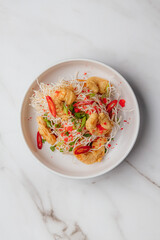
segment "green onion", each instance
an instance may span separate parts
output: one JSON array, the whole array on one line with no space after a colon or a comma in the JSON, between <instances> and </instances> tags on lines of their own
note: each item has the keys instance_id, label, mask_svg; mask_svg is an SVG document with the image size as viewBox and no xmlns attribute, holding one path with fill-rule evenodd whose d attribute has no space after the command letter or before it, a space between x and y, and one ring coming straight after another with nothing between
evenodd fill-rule
<instances>
[{"instance_id":1,"label":"green onion","mask_svg":"<svg viewBox=\"0 0 160 240\"><path fill-rule=\"evenodd\" d=\"M85 137L90 137L92 135L88 133L87 133L82 135Z\"/></svg>"},{"instance_id":2,"label":"green onion","mask_svg":"<svg viewBox=\"0 0 160 240\"><path fill-rule=\"evenodd\" d=\"M70 146L74 145L77 139L78 139L77 137L74 141L69 143Z\"/></svg>"},{"instance_id":3,"label":"green onion","mask_svg":"<svg viewBox=\"0 0 160 240\"><path fill-rule=\"evenodd\" d=\"M57 146L52 146L50 147L51 151L55 151L55 147Z\"/></svg>"},{"instance_id":4,"label":"green onion","mask_svg":"<svg viewBox=\"0 0 160 240\"><path fill-rule=\"evenodd\" d=\"M69 150L70 153L73 149L73 148L72 146Z\"/></svg>"},{"instance_id":5,"label":"green onion","mask_svg":"<svg viewBox=\"0 0 160 240\"><path fill-rule=\"evenodd\" d=\"M69 132L68 131L64 134L67 136L69 136Z\"/></svg>"},{"instance_id":6,"label":"green onion","mask_svg":"<svg viewBox=\"0 0 160 240\"><path fill-rule=\"evenodd\" d=\"M77 112L79 113L74 113L74 115L77 119L81 119L86 116L85 112Z\"/></svg>"},{"instance_id":7,"label":"green onion","mask_svg":"<svg viewBox=\"0 0 160 240\"><path fill-rule=\"evenodd\" d=\"M61 123L59 123L57 124L53 125L57 128L61 128Z\"/></svg>"},{"instance_id":8,"label":"green onion","mask_svg":"<svg viewBox=\"0 0 160 240\"><path fill-rule=\"evenodd\" d=\"M73 113L74 113L74 109L73 102L72 104L68 106L69 110Z\"/></svg>"},{"instance_id":9,"label":"green onion","mask_svg":"<svg viewBox=\"0 0 160 240\"><path fill-rule=\"evenodd\" d=\"M95 93L91 93L90 95L89 93L90 98L95 96Z\"/></svg>"},{"instance_id":10,"label":"green onion","mask_svg":"<svg viewBox=\"0 0 160 240\"><path fill-rule=\"evenodd\" d=\"M47 119L47 118L43 118L46 123L47 127L50 128L52 127L51 123L52 122Z\"/></svg>"},{"instance_id":11,"label":"green onion","mask_svg":"<svg viewBox=\"0 0 160 240\"><path fill-rule=\"evenodd\" d=\"M111 141L115 140L113 139L115 138L111 138Z\"/></svg>"},{"instance_id":12,"label":"green onion","mask_svg":"<svg viewBox=\"0 0 160 240\"><path fill-rule=\"evenodd\" d=\"M81 125L81 127L82 129L85 125L86 121L86 117L87 116L83 117Z\"/></svg>"},{"instance_id":13,"label":"green onion","mask_svg":"<svg viewBox=\"0 0 160 240\"><path fill-rule=\"evenodd\" d=\"M107 150L105 147L105 152L106 154Z\"/></svg>"},{"instance_id":14,"label":"green onion","mask_svg":"<svg viewBox=\"0 0 160 240\"><path fill-rule=\"evenodd\" d=\"M63 109L64 113L68 115L68 109L66 105L65 106L65 102L63 105Z\"/></svg>"},{"instance_id":15,"label":"green onion","mask_svg":"<svg viewBox=\"0 0 160 240\"><path fill-rule=\"evenodd\" d=\"M61 147L60 152L63 152L65 150L62 148Z\"/></svg>"},{"instance_id":16,"label":"green onion","mask_svg":"<svg viewBox=\"0 0 160 240\"><path fill-rule=\"evenodd\" d=\"M42 143L45 143L46 141L46 139L42 139Z\"/></svg>"},{"instance_id":17,"label":"green onion","mask_svg":"<svg viewBox=\"0 0 160 240\"><path fill-rule=\"evenodd\" d=\"M83 117L80 128L76 131L81 132L83 127L85 126L86 121L86 117L87 116Z\"/></svg>"},{"instance_id":18,"label":"green onion","mask_svg":"<svg viewBox=\"0 0 160 240\"><path fill-rule=\"evenodd\" d=\"M48 114L49 113L45 113L44 116L47 116Z\"/></svg>"},{"instance_id":19,"label":"green onion","mask_svg":"<svg viewBox=\"0 0 160 240\"><path fill-rule=\"evenodd\" d=\"M81 128L77 130L77 132L81 132L83 130Z\"/></svg>"}]
</instances>

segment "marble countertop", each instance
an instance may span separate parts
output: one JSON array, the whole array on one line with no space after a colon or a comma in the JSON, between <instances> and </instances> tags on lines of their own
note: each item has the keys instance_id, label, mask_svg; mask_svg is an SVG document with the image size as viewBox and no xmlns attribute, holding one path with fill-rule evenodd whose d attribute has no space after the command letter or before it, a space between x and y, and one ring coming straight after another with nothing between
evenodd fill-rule
<instances>
[{"instance_id":1,"label":"marble countertop","mask_svg":"<svg viewBox=\"0 0 160 240\"><path fill-rule=\"evenodd\" d=\"M160 113L159 109L160 95L160 0L127 1L111 0L84 0L78 1L72 0L22 1L0 0L0 7L0 98L1 106L0 129L0 240L42 240L98 240L160 240L160 130L159 125ZM139 137L134 148L125 161L112 171L100 177L87 180L70 180L52 174L36 162L26 146L21 133L20 120L20 111L23 98L26 91L33 80L43 71L57 62L68 58L87 58L99 60L109 65L117 70L126 78L133 88L138 99L141 113L141 124Z\"/></svg>"}]
</instances>

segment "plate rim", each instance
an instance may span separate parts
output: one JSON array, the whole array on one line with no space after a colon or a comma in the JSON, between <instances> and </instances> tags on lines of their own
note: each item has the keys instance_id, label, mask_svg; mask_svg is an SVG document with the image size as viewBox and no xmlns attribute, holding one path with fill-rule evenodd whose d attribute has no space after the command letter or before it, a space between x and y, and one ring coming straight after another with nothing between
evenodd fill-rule
<instances>
[{"instance_id":1,"label":"plate rim","mask_svg":"<svg viewBox=\"0 0 160 240\"><path fill-rule=\"evenodd\" d=\"M139 133L140 125L140 111L139 106L136 95L135 94L132 88L128 82L119 72L108 65L100 61L95 60L86 58L69 58L71 59L66 59L61 61L57 61L56 63L39 74L37 78L34 80L32 82L28 87L26 92L22 100L21 104L20 117L21 129L21 133L29 151L39 164L45 168L53 174L53 173L59 175L59 176L71 179L79 179L83 180L84 179L88 179L100 176L104 174L109 172L115 168L123 162L129 154L133 148L137 139ZM55 67L61 64L69 62L73 62L72 61L76 62L81 61L85 62L94 63L104 67L106 67L109 69L119 77L122 78L127 85L131 91L135 101L137 112L136 111L137 127L135 137L133 140L131 145L126 152L123 157L121 157L119 161L115 164L109 168L104 170L97 173L92 174L84 176L69 176L71 175L61 173L50 168L38 159L30 148L28 144L24 133L23 119L23 115L22 115L26 97L33 83L44 74L54 67Z\"/></svg>"}]
</instances>

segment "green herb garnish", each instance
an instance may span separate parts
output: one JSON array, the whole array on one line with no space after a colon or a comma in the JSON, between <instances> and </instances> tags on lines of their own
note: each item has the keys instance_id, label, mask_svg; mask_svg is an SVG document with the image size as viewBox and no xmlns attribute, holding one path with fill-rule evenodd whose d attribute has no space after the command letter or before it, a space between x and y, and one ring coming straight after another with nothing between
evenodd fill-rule
<instances>
[{"instance_id":1,"label":"green herb garnish","mask_svg":"<svg viewBox=\"0 0 160 240\"><path fill-rule=\"evenodd\" d=\"M65 150L62 148L61 147L60 152L63 152Z\"/></svg>"},{"instance_id":2,"label":"green herb garnish","mask_svg":"<svg viewBox=\"0 0 160 240\"><path fill-rule=\"evenodd\" d=\"M74 109L73 102L72 104L68 106L69 110L73 113L74 113Z\"/></svg>"},{"instance_id":3,"label":"green herb garnish","mask_svg":"<svg viewBox=\"0 0 160 240\"><path fill-rule=\"evenodd\" d=\"M97 94L93 93L91 93L87 95L91 98L95 96Z\"/></svg>"},{"instance_id":4,"label":"green herb garnish","mask_svg":"<svg viewBox=\"0 0 160 240\"><path fill-rule=\"evenodd\" d=\"M48 114L49 113L45 113L44 116L47 116Z\"/></svg>"},{"instance_id":5,"label":"green herb garnish","mask_svg":"<svg viewBox=\"0 0 160 240\"><path fill-rule=\"evenodd\" d=\"M69 150L70 153L73 149L73 148L72 146Z\"/></svg>"},{"instance_id":6,"label":"green herb garnish","mask_svg":"<svg viewBox=\"0 0 160 240\"><path fill-rule=\"evenodd\" d=\"M87 133L82 135L85 137L90 137L92 135L88 133Z\"/></svg>"},{"instance_id":7,"label":"green herb garnish","mask_svg":"<svg viewBox=\"0 0 160 240\"><path fill-rule=\"evenodd\" d=\"M105 147L105 152L106 154L107 150Z\"/></svg>"},{"instance_id":8,"label":"green herb garnish","mask_svg":"<svg viewBox=\"0 0 160 240\"><path fill-rule=\"evenodd\" d=\"M47 127L50 128L52 127L51 123L52 122L47 119L47 118L43 118L46 123Z\"/></svg>"},{"instance_id":9,"label":"green herb garnish","mask_svg":"<svg viewBox=\"0 0 160 240\"><path fill-rule=\"evenodd\" d=\"M83 119L81 118L85 117L85 112L76 112L78 113L74 113L74 116L78 119Z\"/></svg>"},{"instance_id":10,"label":"green herb garnish","mask_svg":"<svg viewBox=\"0 0 160 240\"><path fill-rule=\"evenodd\" d=\"M56 146L52 146L50 147L51 151L55 151Z\"/></svg>"},{"instance_id":11,"label":"green herb garnish","mask_svg":"<svg viewBox=\"0 0 160 240\"><path fill-rule=\"evenodd\" d=\"M78 139L77 137L74 141L69 143L70 146L74 145L77 139Z\"/></svg>"},{"instance_id":12,"label":"green herb garnish","mask_svg":"<svg viewBox=\"0 0 160 240\"><path fill-rule=\"evenodd\" d=\"M68 108L65 104L64 102L63 107L63 109L64 113L68 115Z\"/></svg>"},{"instance_id":13,"label":"green herb garnish","mask_svg":"<svg viewBox=\"0 0 160 240\"><path fill-rule=\"evenodd\" d=\"M57 124L53 125L57 128L61 128L61 123L59 123Z\"/></svg>"},{"instance_id":14,"label":"green herb garnish","mask_svg":"<svg viewBox=\"0 0 160 240\"><path fill-rule=\"evenodd\" d=\"M46 141L46 139L42 139L42 143L45 143Z\"/></svg>"},{"instance_id":15,"label":"green herb garnish","mask_svg":"<svg viewBox=\"0 0 160 240\"><path fill-rule=\"evenodd\" d=\"M68 131L64 134L67 136L69 136L69 132Z\"/></svg>"}]
</instances>

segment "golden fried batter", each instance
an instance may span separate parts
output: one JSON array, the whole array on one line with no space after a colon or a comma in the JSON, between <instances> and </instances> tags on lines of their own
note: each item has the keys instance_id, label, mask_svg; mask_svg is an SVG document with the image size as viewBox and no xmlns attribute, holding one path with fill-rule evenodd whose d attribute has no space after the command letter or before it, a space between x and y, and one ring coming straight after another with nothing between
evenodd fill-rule
<instances>
[{"instance_id":1,"label":"golden fried batter","mask_svg":"<svg viewBox=\"0 0 160 240\"><path fill-rule=\"evenodd\" d=\"M60 88L59 93L57 97L60 101L64 101L67 105L69 105L73 103L75 101L76 97L75 93L70 89L72 88L67 87L65 88Z\"/></svg>"},{"instance_id":2,"label":"golden fried batter","mask_svg":"<svg viewBox=\"0 0 160 240\"><path fill-rule=\"evenodd\" d=\"M93 141L92 145L92 149L95 149L91 152L89 152L82 154L74 154L77 158L79 160L86 164L92 164L96 162L100 162L102 159L105 153L105 147L103 146L106 142L106 139L101 137Z\"/></svg>"},{"instance_id":3,"label":"golden fried batter","mask_svg":"<svg viewBox=\"0 0 160 240\"><path fill-rule=\"evenodd\" d=\"M95 93L100 93L102 94L106 92L106 89L109 82L107 82L109 81L102 78L96 77L91 77L87 79L86 84L87 82L87 87Z\"/></svg>"},{"instance_id":4,"label":"golden fried batter","mask_svg":"<svg viewBox=\"0 0 160 240\"><path fill-rule=\"evenodd\" d=\"M54 145L56 141L56 139L55 135L51 134L51 130L47 127L46 123L43 118L44 117L38 116L37 119L38 126L38 130L40 134L49 144Z\"/></svg>"},{"instance_id":5,"label":"golden fried batter","mask_svg":"<svg viewBox=\"0 0 160 240\"><path fill-rule=\"evenodd\" d=\"M108 115L107 115L103 113L98 114L96 113L92 113L86 122L86 129L92 134L97 135L95 136L100 136L108 134L111 132L113 125L113 124L109 119ZM99 127L98 129L98 125L101 125L102 126L104 130L101 130Z\"/></svg>"}]
</instances>

